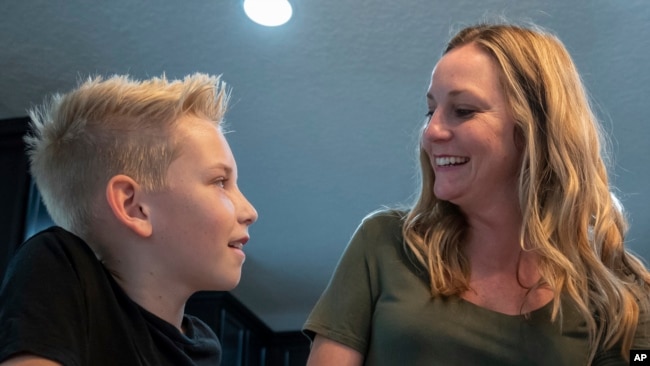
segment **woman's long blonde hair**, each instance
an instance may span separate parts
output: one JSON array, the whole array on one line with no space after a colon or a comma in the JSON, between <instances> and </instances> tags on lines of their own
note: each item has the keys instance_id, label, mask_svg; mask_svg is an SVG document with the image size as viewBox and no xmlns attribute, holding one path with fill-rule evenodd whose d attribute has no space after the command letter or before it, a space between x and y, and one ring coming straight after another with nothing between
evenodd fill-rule
<instances>
[{"instance_id":1,"label":"woman's long blonde hair","mask_svg":"<svg viewBox=\"0 0 650 366\"><path fill-rule=\"evenodd\" d=\"M624 237L627 227L625 218L611 196L604 156L601 131L574 63L562 43L554 36L539 29L499 24L490 25L484 24L463 29L451 39L445 52L473 42L486 50L495 60L500 70L504 92L517 125L517 131L525 145L518 184L520 205L523 216L520 238L521 248L539 253L541 282L554 291L553 320L558 318L561 294L566 294L574 301L587 322L590 335L591 360L599 348L610 348L619 344L626 359L632 344L641 308L648 313L650 275L640 260L624 249ZM429 273L432 296L460 295L469 289L470 267L461 247L467 227L464 216L455 205L437 199L433 193L435 177L427 154L420 147L421 190L418 198L405 219L403 233L407 247Z\"/></svg>"}]
</instances>

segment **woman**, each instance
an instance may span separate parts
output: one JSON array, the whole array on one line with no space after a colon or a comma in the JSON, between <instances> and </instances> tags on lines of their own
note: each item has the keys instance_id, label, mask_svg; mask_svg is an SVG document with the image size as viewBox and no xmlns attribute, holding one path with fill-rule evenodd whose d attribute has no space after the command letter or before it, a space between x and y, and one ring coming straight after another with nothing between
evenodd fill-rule
<instances>
[{"instance_id":1,"label":"woman","mask_svg":"<svg viewBox=\"0 0 650 366\"><path fill-rule=\"evenodd\" d=\"M613 202L599 142L599 128L574 64L560 40L543 31L508 25L478 25L461 30L451 41L434 70L427 98L428 112L420 147L422 186L419 198L408 212L393 211L379 212L366 218L353 237L331 281L305 325L305 332L314 338L309 365L414 365L449 364L548 365L625 364L631 347L650 349L649 301L650 275L642 263L624 248L625 219Z\"/></svg>"}]
</instances>

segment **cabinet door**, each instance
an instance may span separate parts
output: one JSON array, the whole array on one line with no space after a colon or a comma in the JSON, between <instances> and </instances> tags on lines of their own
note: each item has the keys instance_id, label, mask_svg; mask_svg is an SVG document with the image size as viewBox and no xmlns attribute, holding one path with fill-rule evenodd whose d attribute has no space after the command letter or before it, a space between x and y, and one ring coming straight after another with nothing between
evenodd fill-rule
<instances>
[{"instance_id":1,"label":"cabinet door","mask_svg":"<svg viewBox=\"0 0 650 366\"><path fill-rule=\"evenodd\" d=\"M2 281L7 265L17 248L24 239L25 220L27 213L27 203L29 195L30 179L28 171L28 161L25 151L25 145L22 139L28 128L29 119L26 117L13 119L0 120L0 177L0 234L0 284Z\"/></svg>"},{"instance_id":2,"label":"cabinet door","mask_svg":"<svg viewBox=\"0 0 650 366\"><path fill-rule=\"evenodd\" d=\"M266 365L266 352L265 341L262 336L251 330L246 331L244 354L243 356L244 360L243 366L262 366Z\"/></svg>"},{"instance_id":3,"label":"cabinet door","mask_svg":"<svg viewBox=\"0 0 650 366\"><path fill-rule=\"evenodd\" d=\"M221 316L221 327L219 336L222 346L222 365L244 366L244 343L246 339L246 334L248 331L238 319L226 309L222 309Z\"/></svg>"}]
</instances>

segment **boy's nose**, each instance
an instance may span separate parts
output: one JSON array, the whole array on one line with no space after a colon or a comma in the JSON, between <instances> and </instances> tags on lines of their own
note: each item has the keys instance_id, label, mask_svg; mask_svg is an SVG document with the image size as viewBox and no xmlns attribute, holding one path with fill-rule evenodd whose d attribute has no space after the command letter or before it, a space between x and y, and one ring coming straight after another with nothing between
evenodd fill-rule
<instances>
[{"instance_id":1,"label":"boy's nose","mask_svg":"<svg viewBox=\"0 0 650 366\"><path fill-rule=\"evenodd\" d=\"M241 199L239 210L240 221L246 225L250 225L254 223L258 217L258 213L254 207L240 191Z\"/></svg>"}]
</instances>

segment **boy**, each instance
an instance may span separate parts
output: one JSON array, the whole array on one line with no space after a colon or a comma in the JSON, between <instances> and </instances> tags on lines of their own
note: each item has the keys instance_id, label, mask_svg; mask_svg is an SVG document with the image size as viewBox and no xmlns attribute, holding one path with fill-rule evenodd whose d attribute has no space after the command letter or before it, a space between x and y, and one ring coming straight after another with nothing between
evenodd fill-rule
<instances>
[{"instance_id":1,"label":"boy","mask_svg":"<svg viewBox=\"0 0 650 366\"><path fill-rule=\"evenodd\" d=\"M26 137L32 173L50 215L57 226L35 235L20 248L9 266L0 294L0 361L7 365L218 365L221 357L220 344L215 334L199 319L184 314L185 303L193 293L203 290L230 290L238 284L245 256L242 249L248 240L248 228L257 218L257 212L237 188L237 166L220 126L229 98L219 77L196 74L182 80L168 81L165 77L136 82L126 76L90 79L68 94L55 96L40 109L31 111L33 133Z\"/></svg>"}]
</instances>

